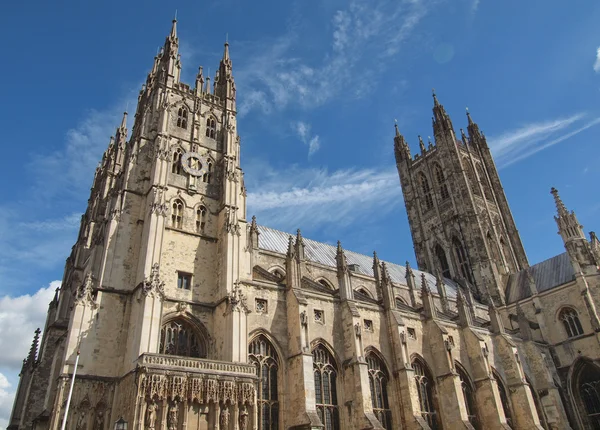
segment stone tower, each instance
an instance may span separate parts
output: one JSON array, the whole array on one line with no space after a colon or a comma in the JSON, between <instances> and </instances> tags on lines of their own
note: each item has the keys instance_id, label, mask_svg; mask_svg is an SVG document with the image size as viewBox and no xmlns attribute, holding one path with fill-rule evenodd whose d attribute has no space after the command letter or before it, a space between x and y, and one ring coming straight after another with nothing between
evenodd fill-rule
<instances>
[{"instance_id":1,"label":"stone tower","mask_svg":"<svg viewBox=\"0 0 600 430\"><path fill-rule=\"evenodd\" d=\"M498 305L504 302L503 286L507 275L528 267L528 261L499 178L498 173L485 137L467 111L468 137L461 128L461 139L457 139L450 117L433 93L434 102L432 123L435 143L430 142L426 145L419 135L420 153L412 157L408 144L396 126L395 155L419 269L432 272L468 284L477 298L485 299L489 294Z\"/></svg>"}]
</instances>

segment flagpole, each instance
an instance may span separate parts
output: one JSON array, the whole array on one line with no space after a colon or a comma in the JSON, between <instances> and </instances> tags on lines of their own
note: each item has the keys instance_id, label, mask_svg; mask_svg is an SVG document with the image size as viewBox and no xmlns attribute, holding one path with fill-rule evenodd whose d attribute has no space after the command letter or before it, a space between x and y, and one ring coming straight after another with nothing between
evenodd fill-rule
<instances>
[{"instance_id":1,"label":"flagpole","mask_svg":"<svg viewBox=\"0 0 600 430\"><path fill-rule=\"evenodd\" d=\"M71 381L71 385L70 387L64 414L61 430L65 430L67 420L71 401L72 395L78 364L80 353L79 349L78 348L75 362L74 369Z\"/></svg>"}]
</instances>

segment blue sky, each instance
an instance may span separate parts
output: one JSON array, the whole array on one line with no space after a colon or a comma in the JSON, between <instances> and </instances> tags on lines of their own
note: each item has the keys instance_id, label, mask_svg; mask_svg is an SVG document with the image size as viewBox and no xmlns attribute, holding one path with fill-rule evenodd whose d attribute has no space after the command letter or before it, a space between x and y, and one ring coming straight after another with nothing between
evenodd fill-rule
<instances>
[{"instance_id":1,"label":"blue sky","mask_svg":"<svg viewBox=\"0 0 600 430\"><path fill-rule=\"evenodd\" d=\"M590 0L577 2L578 7L563 1L417 0L323 0L247 2L236 0L198 2L4 2L0 16L0 32L4 51L0 79L4 83L0 108L3 156L0 161L0 325L0 348L10 345L14 355L0 360L0 428L8 414L19 361L26 352L35 326L43 324L43 311L62 274L64 262L75 239L80 215L85 209L94 169L126 106L133 114L138 91L167 32L177 7L184 80L191 84L199 65L214 75L227 33L237 86L243 167L249 192L249 213L257 215L259 223L291 232L300 227L306 237L333 243L339 239L346 248L369 254L376 248L381 258L400 263L415 260L394 161L392 136L395 118L415 153L418 135L431 136L432 87L452 117L456 131L466 125L465 106L486 134L494 152L506 192L531 264L564 251L553 220L554 207L549 187L556 186L568 207L575 210L586 231L598 228L600 163L597 137L600 130L600 3ZM15 323L17 309L26 314Z\"/></svg>"}]
</instances>

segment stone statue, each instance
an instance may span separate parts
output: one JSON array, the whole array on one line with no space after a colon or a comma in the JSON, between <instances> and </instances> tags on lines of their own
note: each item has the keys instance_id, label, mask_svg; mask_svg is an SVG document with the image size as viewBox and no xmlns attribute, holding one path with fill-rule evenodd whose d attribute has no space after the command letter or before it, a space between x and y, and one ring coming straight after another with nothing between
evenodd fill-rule
<instances>
[{"instance_id":1,"label":"stone statue","mask_svg":"<svg viewBox=\"0 0 600 430\"><path fill-rule=\"evenodd\" d=\"M168 413L167 420L168 429L171 430L177 430L178 422L178 406L176 402L170 406Z\"/></svg>"},{"instance_id":2,"label":"stone statue","mask_svg":"<svg viewBox=\"0 0 600 430\"><path fill-rule=\"evenodd\" d=\"M248 418L248 412L246 406L244 405L241 410L240 412L239 425L239 430L247 430Z\"/></svg>"},{"instance_id":3,"label":"stone statue","mask_svg":"<svg viewBox=\"0 0 600 430\"><path fill-rule=\"evenodd\" d=\"M146 429L150 430L154 430L155 429L156 417L156 411L157 407L155 403L153 402L152 402L148 404L146 411L146 416L145 421Z\"/></svg>"},{"instance_id":4,"label":"stone statue","mask_svg":"<svg viewBox=\"0 0 600 430\"><path fill-rule=\"evenodd\" d=\"M229 410L227 406L224 406L221 412L220 422L221 428L221 430L225 430L228 428L229 422L229 414L230 416Z\"/></svg>"},{"instance_id":5,"label":"stone statue","mask_svg":"<svg viewBox=\"0 0 600 430\"><path fill-rule=\"evenodd\" d=\"M76 430L84 430L87 428L86 423L86 414L84 410L81 410L76 425Z\"/></svg>"},{"instance_id":6,"label":"stone statue","mask_svg":"<svg viewBox=\"0 0 600 430\"><path fill-rule=\"evenodd\" d=\"M301 312L300 317L301 325L302 327L306 327L308 324L308 319L306 311L302 311L304 312Z\"/></svg>"},{"instance_id":7,"label":"stone statue","mask_svg":"<svg viewBox=\"0 0 600 430\"><path fill-rule=\"evenodd\" d=\"M360 324L361 323L356 323L354 327L355 329L355 333L356 337L361 337L362 333L362 328Z\"/></svg>"},{"instance_id":8,"label":"stone statue","mask_svg":"<svg viewBox=\"0 0 600 430\"><path fill-rule=\"evenodd\" d=\"M104 412L102 411L98 411L96 415L96 417L94 425L94 430L104 430Z\"/></svg>"}]
</instances>

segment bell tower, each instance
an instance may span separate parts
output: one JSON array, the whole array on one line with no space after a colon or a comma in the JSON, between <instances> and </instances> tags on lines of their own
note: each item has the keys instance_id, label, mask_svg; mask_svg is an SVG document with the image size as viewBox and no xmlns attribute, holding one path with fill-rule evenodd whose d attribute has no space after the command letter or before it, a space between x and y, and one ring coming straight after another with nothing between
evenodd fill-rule
<instances>
[{"instance_id":1,"label":"bell tower","mask_svg":"<svg viewBox=\"0 0 600 430\"><path fill-rule=\"evenodd\" d=\"M457 138L450 118L434 92L433 97L434 102L432 124L435 143L430 141L426 144L418 136L420 152L413 157L408 144L396 125L394 144L395 154L417 261L419 269L439 274L468 286L478 298L486 301L489 295L498 305L504 303L504 285L508 274L528 267L528 261L502 187L497 170L485 137L467 111L468 135L461 129L461 138Z\"/></svg>"}]
</instances>

